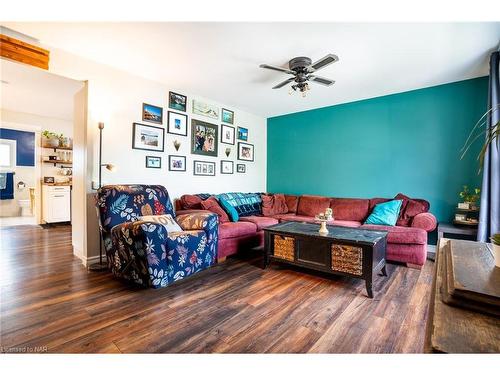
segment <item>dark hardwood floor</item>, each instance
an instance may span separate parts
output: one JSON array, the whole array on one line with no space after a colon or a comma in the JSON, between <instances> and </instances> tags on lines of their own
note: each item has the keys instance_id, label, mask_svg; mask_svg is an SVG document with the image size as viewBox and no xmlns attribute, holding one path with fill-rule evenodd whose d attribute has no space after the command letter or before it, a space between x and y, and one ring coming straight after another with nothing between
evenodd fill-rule
<instances>
[{"instance_id":1,"label":"dark hardwood floor","mask_svg":"<svg viewBox=\"0 0 500 375\"><path fill-rule=\"evenodd\" d=\"M375 299L366 298L364 281L332 276L325 278L275 264L266 270L261 269L262 259L258 252L226 262L178 283L159 290L132 288L115 279L108 273L89 273L72 254L70 228L66 227L44 229L37 227L0 229L1 257L0 261L1 303L0 339L2 351L81 352L245 352L258 353L277 352L300 353L308 352L349 353L404 353L422 352L434 263L429 261L421 271L392 264L388 265L389 277L376 277L374 281Z\"/></svg>"}]
</instances>

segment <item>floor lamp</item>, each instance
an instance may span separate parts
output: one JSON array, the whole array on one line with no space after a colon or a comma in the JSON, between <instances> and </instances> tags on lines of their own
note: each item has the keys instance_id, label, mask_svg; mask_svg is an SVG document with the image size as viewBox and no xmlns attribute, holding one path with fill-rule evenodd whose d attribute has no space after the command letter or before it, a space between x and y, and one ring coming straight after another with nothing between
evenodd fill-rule
<instances>
[{"instance_id":1,"label":"floor lamp","mask_svg":"<svg viewBox=\"0 0 500 375\"><path fill-rule=\"evenodd\" d=\"M113 164L107 163L102 163L102 131L104 127L104 123L100 121L98 125L99 131L99 165L98 186L99 190L102 186L102 168L105 167L108 171L113 172L117 169ZM89 265L88 270L96 272L105 271L108 269L107 262L103 262L102 251L102 237L100 232L99 237L99 263L96 263Z\"/></svg>"}]
</instances>

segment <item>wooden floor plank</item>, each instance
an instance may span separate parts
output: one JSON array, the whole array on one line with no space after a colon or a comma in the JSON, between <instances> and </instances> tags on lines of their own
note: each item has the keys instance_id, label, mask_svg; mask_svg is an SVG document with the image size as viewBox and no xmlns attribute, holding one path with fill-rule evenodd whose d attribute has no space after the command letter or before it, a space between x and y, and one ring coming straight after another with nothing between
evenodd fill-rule
<instances>
[{"instance_id":1,"label":"wooden floor plank","mask_svg":"<svg viewBox=\"0 0 500 375\"><path fill-rule=\"evenodd\" d=\"M47 228L24 226L17 228L0 229L2 256L0 267L0 341L4 350L15 347L44 347L51 353L131 353L154 352L177 353L304 353L308 352L337 353L403 353L422 352L434 263L429 261L421 271L394 264L388 264L389 277L376 276L373 285L375 298L367 299L363 281L339 276L326 276L316 272L275 264L263 270L261 252L249 251L192 277L159 290L135 288L115 279L110 273L89 273L72 254L70 226Z\"/></svg>"}]
</instances>

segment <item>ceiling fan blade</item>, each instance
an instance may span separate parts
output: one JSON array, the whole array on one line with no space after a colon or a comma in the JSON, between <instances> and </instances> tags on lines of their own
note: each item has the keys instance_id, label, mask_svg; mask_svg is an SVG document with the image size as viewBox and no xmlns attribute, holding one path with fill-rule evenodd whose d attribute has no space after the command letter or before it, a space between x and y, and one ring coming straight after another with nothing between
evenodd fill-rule
<instances>
[{"instance_id":1,"label":"ceiling fan blade","mask_svg":"<svg viewBox=\"0 0 500 375\"><path fill-rule=\"evenodd\" d=\"M309 81L311 81L325 86L329 86L335 83L335 81L327 78L315 76L313 75L309 75L308 77Z\"/></svg>"},{"instance_id":2,"label":"ceiling fan blade","mask_svg":"<svg viewBox=\"0 0 500 375\"><path fill-rule=\"evenodd\" d=\"M291 78L290 78L280 83L272 88L273 89L277 89L282 87L293 81L294 81L295 78L293 77Z\"/></svg>"},{"instance_id":3,"label":"ceiling fan blade","mask_svg":"<svg viewBox=\"0 0 500 375\"><path fill-rule=\"evenodd\" d=\"M328 54L311 65L308 69L310 72L316 71L338 61L339 59L336 55L332 54Z\"/></svg>"},{"instance_id":4,"label":"ceiling fan blade","mask_svg":"<svg viewBox=\"0 0 500 375\"><path fill-rule=\"evenodd\" d=\"M291 70L280 67L270 65L266 64L262 64L258 67L263 68L273 70L286 73L289 74L295 74L295 72Z\"/></svg>"}]
</instances>

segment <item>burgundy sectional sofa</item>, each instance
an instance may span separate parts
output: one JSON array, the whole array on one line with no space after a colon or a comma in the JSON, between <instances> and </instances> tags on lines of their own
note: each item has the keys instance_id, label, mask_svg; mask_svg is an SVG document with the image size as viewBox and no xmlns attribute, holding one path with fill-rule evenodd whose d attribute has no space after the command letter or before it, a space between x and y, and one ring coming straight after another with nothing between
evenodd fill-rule
<instances>
[{"instance_id":1,"label":"burgundy sectional sofa","mask_svg":"<svg viewBox=\"0 0 500 375\"><path fill-rule=\"evenodd\" d=\"M241 217L238 222L224 222L219 225L219 241L218 258L221 262L228 256L235 254L240 249L256 247L263 245L263 228L285 221L315 222L314 216L329 207L333 210L334 220L332 225L381 230L387 230L388 236L386 254L387 260L401 262L410 267L421 268L425 262L427 251L427 233L435 229L437 222L435 216L428 212L430 203L421 199L409 199L403 195L399 194L393 199L403 199L401 213L396 226L367 225L363 224L376 204L392 200L387 198L360 199L354 198L331 198L320 196L303 195L301 196L285 195L288 212L266 216L253 216ZM192 195L185 195L175 202L177 214L197 211L201 208L198 204L200 198Z\"/></svg>"}]
</instances>

